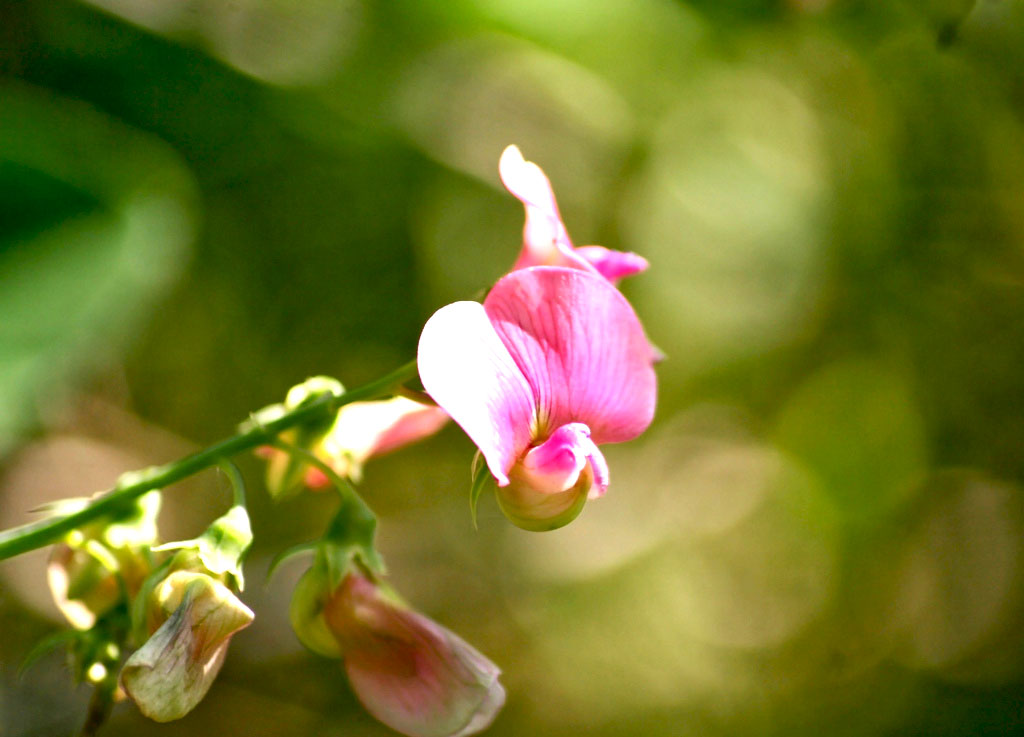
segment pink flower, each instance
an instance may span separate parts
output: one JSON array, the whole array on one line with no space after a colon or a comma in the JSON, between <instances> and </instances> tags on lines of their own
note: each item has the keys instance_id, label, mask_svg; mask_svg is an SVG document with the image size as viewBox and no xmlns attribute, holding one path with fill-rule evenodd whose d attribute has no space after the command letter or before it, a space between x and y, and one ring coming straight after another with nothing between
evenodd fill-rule
<instances>
[{"instance_id":1,"label":"pink flower","mask_svg":"<svg viewBox=\"0 0 1024 737\"><path fill-rule=\"evenodd\" d=\"M525 160L516 145L510 145L503 151L499 164L499 173L506 188L524 204L526 212L523 247L513 268L518 269L541 265L564 266L599 273L614 284L623 277L643 271L649 266L645 258L633 253L615 251L599 246L573 247L561 218L550 182L538 165Z\"/></svg>"},{"instance_id":2,"label":"pink flower","mask_svg":"<svg viewBox=\"0 0 1024 737\"><path fill-rule=\"evenodd\" d=\"M510 272L495 285L483 303L458 302L439 309L425 325L419 342L418 363L423 385L437 403L461 426L480 450L499 487L497 496L505 514L516 524L527 529L552 529L568 523L579 513L586 499L603 495L609 483L608 468L598 444L628 441L643 432L652 420L657 392L650 346L639 321L628 302L606 279L587 271L557 267L534 267Z\"/></svg>"},{"instance_id":3,"label":"pink flower","mask_svg":"<svg viewBox=\"0 0 1024 737\"><path fill-rule=\"evenodd\" d=\"M330 632L344 660L345 669L353 690L366 709L376 718L393 729L413 737L466 737L488 727L504 704L505 692L498 679L500 669L458 636L403 604L395 594L382 583L376 583L354 569L346 574L339 585L324 600L317 637ZM299 607L313 612L306 603ZM301 631L310 630L308 621Z\"/></svg>"}]
</instances>

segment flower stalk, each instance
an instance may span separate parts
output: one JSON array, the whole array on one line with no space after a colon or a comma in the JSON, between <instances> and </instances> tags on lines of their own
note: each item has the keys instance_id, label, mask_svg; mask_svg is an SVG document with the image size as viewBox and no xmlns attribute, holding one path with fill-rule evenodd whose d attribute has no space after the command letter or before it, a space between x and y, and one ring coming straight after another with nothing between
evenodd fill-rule
<instances>
[{"instance_id":1,"label":"flower stalk","mask_svg":"<svg viewBox=\"0 0 1024 737\"><path fill-rule=\"evenodd\" d=\"M271 442L281 432L297 426L324 420L346 404L378 398L395 392L396 388L417 376L416 362L412 361L379 379L338 395L326 394L266 422L255 420L231 437L170 463L124 474L110 491L96 497L81 509L0 532L0 561L59 541L63 535L92 521L116 512L146 492L164 488L206 469L217 465L237 454Z\"/></svg>"}]
</instances>

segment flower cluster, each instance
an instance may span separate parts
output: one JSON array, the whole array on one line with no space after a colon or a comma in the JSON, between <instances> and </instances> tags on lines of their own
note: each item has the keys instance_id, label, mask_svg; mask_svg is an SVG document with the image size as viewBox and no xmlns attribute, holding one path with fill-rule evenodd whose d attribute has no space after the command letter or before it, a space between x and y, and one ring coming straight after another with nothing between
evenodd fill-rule
<instances>
[{"instance_id":1,"label":"flower cluster","mask_svg":"<svg viewBox=\"0 0 1024 737\"><path fill-rule=\"evenodd\" d=\"M242 561L253 541L241 475L223 454L225 447L259 451L267 460L266 488L277 502L305 489L335 488L341 505L321 538L299 548L314 553L314 563L297 584L289 607L292 626L300 641L316 654L341 659L351 688L368 712L392 729L412 737L467 737L488 728L506 701L498 667L459 636L408 606L387 582L375 540L377 519L355 488L367 460L429 436L452 418L479 448L472 500L492 477L499 507L513 524L529 530L550 530L571 522L589 499L603 496L611 481L600 445L632 440L651 424L656 401L655 351L617 281L648 267L643 257L595 246L573 247L559 213L551 186L543 171L511 145L500 158L501 181L526 208L522 248L512 270L496 282L482 302L457 302L441 308L426 322L419 340L417 363L348 394L336 379L316 376L291 389L284 402L256 412L235 439L179 461L177 478L164 467L127 475L106 497L103 516L85 500L73 500L57 512L82 522L52 552L48 572L54 599L75 629L79 677L90 680L112 700L120 689L148 717L160 723L184 717L205 697L223 664L231 638L253 621L254 614L238 597L243 588ZM235 488L235 505L196 539L159 545L156 523L162 479L173 482L200 468L199 458L222 466ZM399 385L414 378L417 367L424 391ZM117 671L123 646L135 647Z\"/></svg>"},{"instance_id":2,"label":"flower cluster","mask_svg":"<svg viewBox=\"0 0 1024 737\"><path fill-rule=\"evenodd\" d=\"M52 552L47 572L53 599L78 633L72 647L78 677L101 686L119 687L147 717L160 722L181 718L195 707L207 693L223 663L231 636L251 623L254 615L233 592L243 588L241 562L253 538L245 508L237 504L195 540L158 545L156 518L160 505L160 493L154 490L109 517L72 531ZM116 669L123 644L135 644L138 648L126 659L118 674ZM63 503L62 507L83 505L82 499Z\"/></svg>"}]
</instances>

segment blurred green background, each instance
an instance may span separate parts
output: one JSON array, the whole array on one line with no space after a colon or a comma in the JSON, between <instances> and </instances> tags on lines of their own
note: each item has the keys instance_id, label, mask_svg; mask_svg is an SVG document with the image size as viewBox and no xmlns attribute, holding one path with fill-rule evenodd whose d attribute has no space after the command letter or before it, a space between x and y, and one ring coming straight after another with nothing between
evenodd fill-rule
<instances>
[{"instance_id":1,"label":"blurred green background","mask_svg":"<svg viewBox=\"0 0 1024 737\"><path fill-rule=\"evenodd\" d=\"M519 247L523 210L497 180L498 154L511 142L549 173L573 240L641 252L653 267L623 286L664 353L657 422L640 440L607 449L613 486L567 529L542 535L514 529L487 500L476 532L467 509L471 444L456 429L368 466L363 491L382 516L381 543L397 586L415 606L464 635L503 668L510 699L490 735L975 735L1024 733L1024 249L1024 3L1014 0L561 0L88 0L0 1L0 524L21 524L41 502L107 488L122 470L168 460L231 433L235 423L311 374L333 374L352 387L411 359L422 322L440 305L478 293L511 266ZM303 652L287 625L287 598L305 564L293 561L265 585L267 563L280 548L318 535L331 500L311 494L276 508L253 492L256 547L247 566L256 624L234 639L226 667L204 703L180 723L149 724L129 705L118 706L105 735L388 735L356 703L337 664ZM55 654L19 678L17 668L35 640L58 628L39 552L0 565L0 735L65 735L79 724L87 697ZM168 494L161 522L167 538L193 536L228 503L225 483L210 473ZM255 493L260 464L243 459Z\"/></svg>"}]
</instances>

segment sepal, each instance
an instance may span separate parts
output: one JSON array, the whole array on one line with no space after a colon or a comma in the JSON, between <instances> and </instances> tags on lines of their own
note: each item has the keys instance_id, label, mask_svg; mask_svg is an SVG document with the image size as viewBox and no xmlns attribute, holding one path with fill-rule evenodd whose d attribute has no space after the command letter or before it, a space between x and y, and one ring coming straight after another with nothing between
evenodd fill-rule
<instances>
[{"instance_id":1,"label":"sepal","mask_svg":"<svg viewBox=\"0 0 1024 737\"><path fill-rule=\"evenodd\" d=\"M174 550L193 552L198 559L199 565L207 571L219 577L228 576L235 587L240 591L244 589L242 562L253 540L253 535L247 511L242 505L235 505L224 515L213 522L202 535L194 539L169 543L153 548L155 552Z\"/></svg>"},{"instance_id":2,"label":"sepal","mask_svg":"<svg viewBox=\"0 0 1024 737\"><path fill-rule=\"evenodd\" d=\"M278 502L298 494L305 486L320 488L322 475L315 472L311 473L307 463L293 455L268 445L259 452L267 459L266 487L271 496ZM270 405L257 412L244 427L261 426L301 407L327 396L339 396L344 393L344 386L334 378L323 376L315 376L289 389L284 404ZM281 440L302 449L315 451L335 420L335 415L327 414L324 418L281 433Z\"/></svg>"},{"instance_id":3,"label":"sepal","mask_svg":"<svg viewBox=\"0 0 1024 737\"><path fill-rule=\"evenodd\" d=\"M485 489L497 487L482 454L478 451L474 457L471 474L472 478L470 493L470 504L471 518L475 530L478 526L477 511L478 502L479 498Z\"/></svg>"}]
</instances>

